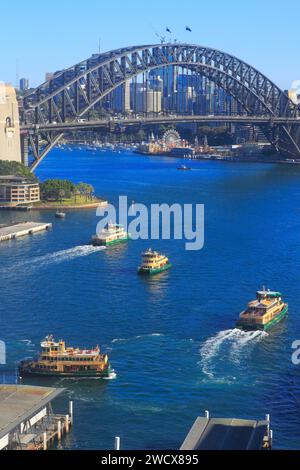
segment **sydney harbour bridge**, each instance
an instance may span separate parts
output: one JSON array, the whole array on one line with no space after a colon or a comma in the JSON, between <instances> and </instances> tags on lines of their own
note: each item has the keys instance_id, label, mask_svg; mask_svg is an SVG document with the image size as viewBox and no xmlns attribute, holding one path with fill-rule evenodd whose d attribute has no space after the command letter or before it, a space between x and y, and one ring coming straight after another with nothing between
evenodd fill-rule
<instances>
[{"instance_id":1,"label":"sydney harbour bridge","mask_svg":"<svg viewBox=\"0 0 300 470\"><path fill-rule=\"evenodd\" d=\"M161 44L129 47L98 54L67 69L57 72L46 82L24 96L21 112L21 139L23 153L30 144L34 158L33 169L59 141L65 132L72 130L107 128L112 132L119 126L145 125L150 123L165 124L211 122L245 124L258 126L275 149L287 158L300 159L300 107L290 100L286 93L258 70L241 60L227 53L214 49L195 45L174 43L168 44ZM203 85L203 80L214 86L223 101L222 111L207 115L203 114L200 106L190 106L186 91ZM131 100L135 111L125 115L123 106L124 116L110 117L103 115L99 112L120 89L124 92L127 86L131 92ZM167 96L160 107L153 101L161 98L158 93L148 94L149 81L159 78ZM143 91L143 103L138 105L137 91ZM180 86L185 87L185 93L180 93ZM178 75L175 91L175 74ZM151 107L146 100L153 100ZM181 86L178 80L181 75Z\"/></svg>"}]
</instances>

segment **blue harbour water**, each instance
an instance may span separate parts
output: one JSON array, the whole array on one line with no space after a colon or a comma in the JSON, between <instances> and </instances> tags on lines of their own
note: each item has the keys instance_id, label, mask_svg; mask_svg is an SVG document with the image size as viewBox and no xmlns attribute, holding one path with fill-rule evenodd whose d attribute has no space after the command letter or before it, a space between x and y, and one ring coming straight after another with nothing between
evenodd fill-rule
<instances>
[{"instance_id":1,"label":"blue harbour water","mask_svg":"<svg viewBox=\"0 0 300 470\"><path fill-rule=\"evenodd\" d=\"M300 449L300 368L292 364L292 342L300 338L300 294L299 285L300 251L300 167L288 166L191 161L192 172L176 171L182 161L159 157L151 158L125 153L74 151L54 150L43 162L36 173L42 180L55 177L91 182L99 195L117 205L119 195L127 195L129 200L144 203L205 203L205 248L199 252L185 251L185 241L135 241L106 250L90 247L88 243L96 228L96 211L69 212L65 220L56 220L53 212L28 214L1 212L0 222L31 219L53 222L53 231L0 245L0 337L7 343L8 368L0 368L1 380L12 380L18 360L35 355L39 350L39 340L51 333L73 345L91 347L99 344L109 353L117 378L109 381L45 379L32 383L64 387L66 391L56 404L59 411L66 411L68 400L74 400L75 427L62 446L77 449L112 449L115 435L121 436L123 449L178 449L196 417L209 409L213 416L263 419L267 413L271 414L276 449ZM290 305L290 316L268 335L237 332L234 326L239 313L263 285L283 292ZM151 279L139 278L136 273L142 251L150 246L168 254L174 266L172 270Z\"/></svg>"}]
</instances>

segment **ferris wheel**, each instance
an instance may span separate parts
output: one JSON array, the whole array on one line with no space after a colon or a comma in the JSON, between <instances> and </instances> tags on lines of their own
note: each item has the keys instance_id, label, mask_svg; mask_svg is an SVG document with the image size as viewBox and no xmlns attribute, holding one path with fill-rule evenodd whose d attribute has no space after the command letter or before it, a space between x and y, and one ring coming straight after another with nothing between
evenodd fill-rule
<instances>
[{"instance_id":1,"label":"ferris wheel","mask_svg":"<svg viewBox=\"0 0 300 470\"><path fill-rule=\"evenodd\" d=\"M176 130L172 129L166 131L162 138L162 140L165 146L168 147L175 147L181 143L181 139L180 135Z\"/></svg>"}]
</instances>

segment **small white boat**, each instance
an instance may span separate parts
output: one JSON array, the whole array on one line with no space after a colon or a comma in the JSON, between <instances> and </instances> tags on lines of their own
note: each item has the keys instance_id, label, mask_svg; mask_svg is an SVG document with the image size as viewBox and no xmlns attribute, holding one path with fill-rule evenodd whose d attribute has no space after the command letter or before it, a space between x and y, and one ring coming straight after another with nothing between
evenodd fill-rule
<instances>
[{"instance_id":1,"label":"small white boat","mask_svg":"<svg viewBox=\"0 0 300 470\"><path fill-rule=\"evenodd\" d=\"M66 213L58 211L57 213L56 211L55 217L58 219L62 219L66 218Z\"/></svg>"}]
</instances>

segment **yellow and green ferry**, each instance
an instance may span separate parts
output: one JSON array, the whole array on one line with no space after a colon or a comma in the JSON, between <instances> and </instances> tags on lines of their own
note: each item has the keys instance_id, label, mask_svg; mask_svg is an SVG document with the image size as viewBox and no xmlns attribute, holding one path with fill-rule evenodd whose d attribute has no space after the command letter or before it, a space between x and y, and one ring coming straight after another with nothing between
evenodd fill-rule
<instances>
[{"instance_id":1,"label":"yellow and green ferry","mask_svg":"<svg viewBox=\"0 0 300 470\"><path fill-rule=\"evenodd\" d=\"M168 257L150 249L142 254L142 263L137 272L141 275L153 275L161 273L168 270L172 267L171 263L169 261Z\"/></svg>"},{"instance_id":2,"label":"yellow and green ferry","mask_svg":"<svg viewBox=\"0 0 300 470\"><path fill-rule=\"evenodd\" d=\"M91 244L94 246L105 246L107 247L126 242L130 240L130 235L127 233L122 225L114 224L109 224L99 235L95 235L92 239Z\"/></svg>"},{"instance_id":3,"label":"yellow and green ferry","mask_svg":"<svg viewBox=\"0 0 300 470\"><path fill-rule=\"evenodd\" d=\"M240 314L240 318L236 325L238 329L246 331L255 331L259 330L267 332L286 317L288 313L288 305L283 301L283 297L281 293L264 289L262 291L258 291L257 294L256 299L248 304L248 308Z\"/></svg>"},{"instance_id":4,"label":"yellow and green ferry","mask_svg":"<svg viewBox=\"0 0 300 470\"><path fill-rule=\"evenodd\" d=\"M39 356L36 360L26 360L21 362L19 369L20 375L23 377L29 376L38 377L55 377L59 376L63 377L94 378L109 378L113 372L110 365L108 356L101 353L99 345L95 349L89 350L81 350L77 348L67 347L64 341L56 342L52 336L47 336L41 343L42 350Z\"/></svg>"}]
</instances>

